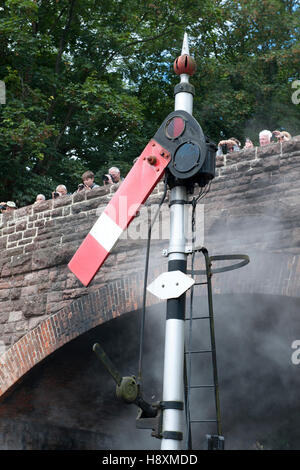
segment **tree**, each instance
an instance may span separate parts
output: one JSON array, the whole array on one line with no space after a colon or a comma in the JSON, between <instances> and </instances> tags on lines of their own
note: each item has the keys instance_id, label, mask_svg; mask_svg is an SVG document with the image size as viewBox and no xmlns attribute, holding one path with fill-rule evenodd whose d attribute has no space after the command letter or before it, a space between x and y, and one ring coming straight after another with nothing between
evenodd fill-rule
<instances>
[{"instance_id":1,"label":"tree","mask_svg":"<svg viewBox=\"0 0 300 470\"><path fill-rule=\"evenodd\" d=\"M299 108L293 104L291 99L292 91L291 84L299 75L300 58L299 25L299 1L273 0L264 1L250 0L242 0L237 2L224 1L219 16L215 18L216 27L212 34L206 35L207 27L201 20L199 27L200 35L195 44L197 62L200 66L200 79L196 84L196 100L195 107L199 121L201 121L210 135L217 140L223 137L235 136L241 140L248 136L258 144L258 132L263 129L286 129L294 135L300 134L300 117Z\"/></svg>"},{"instance_id":2,"label":"tree","mask_svg":"<svg viewBox=\"0 0 300 470\"><path fill-rule=\"evenodd\" d=\"M123 173L127 172L146 139L143 134L145 103L139 97L138 85L130 81L126 74L126 64L133 63L142 54L153 54L153 50L164 51L166 42L172 43L183 31L185 19L189 19L196 2L120 0L98 2L94 0L9 0L0 2L1 8L0 31L2 55L0 65L1 78L6 82L7 94L7 104L1 108L0 179L0 199L12 198L23 204L31 202L37 192L46 192L48 197L57 183L66 183L70 191L77 187L82 172L88 168L101 175L107 171L107 165L118 162Z\"/></svg>"},{"instance_id":3,"label":"tree","mask_svg":"<svg viewBox=\"0 0 300 470\"><path fill-rule=\"evenodd\" d=\"M299 77L299 2L294 0L151 0L0 0L0 78L6 82L7 96L6 105L0 105L0 200L12 199L23 205L33 202L36 194L41 191L48 197L58 183L65 183L70 191L75 190L83 172L88 169L95 171L99 184L110 165L118 165L124 176L174 105L173 89L178 80L173 71L173 62L180 53L184 29L189 32L191 53L196 59L198 70L192 81L196 89L194 113L205 133L217 141L222 137L235 136L241 140L248 134L255 142L261 128L285 128L295 135L299 132L299 109L291 100L291 83Z\"/></svg>"}]
</instances>

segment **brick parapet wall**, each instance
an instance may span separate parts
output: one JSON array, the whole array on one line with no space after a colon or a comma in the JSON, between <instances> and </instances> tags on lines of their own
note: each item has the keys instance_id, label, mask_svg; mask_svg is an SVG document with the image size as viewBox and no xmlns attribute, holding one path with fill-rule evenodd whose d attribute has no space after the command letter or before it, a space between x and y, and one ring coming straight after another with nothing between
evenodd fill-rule
<instances>
[{"instance_id":1,"label":"brick parapet wall","mask_svg":"<svg viewBox=\"0 0 300 470\"><path fill-rule=\"evenodd\" d=\"M87 232L91 227L91 218L94 218L102 207L105 207L118 188L117 184L107 187L100 187L90 191L84 191L61 197L57 199L46 201L21 208L7 214L0 214L0 246L3 255L0 262L1 277L8 274L3 270L3 266L8 262L13 262L17 257L41 250L52 246L56 246L71 242L78 238L78 232ZM163 185L161 182L154 190L149 199L149 203L155 200L158 194L163 191ZM59 222L63 222L62 226Z\"/></svg>"},{"instance_id":2,"label":"brick parapet wall","mask_svg":"<svg viewBox=\"0 0 300 470\"><path fill-rule=\"evenodd\" d=\"M4 348L10 347L49 318L68 308L80 298L86 298L105 286L114 285L124 278L124 272L128 279L144 275L146 239L120 240L90 286L85 288L67 268L67 264L96 219L118 188L114 185L71 195L18 209L11 214L0 216L0 342ZM272 272L271 263L268 272L264 269L266 264L261 261L254 265L251 281L246 275L253 267L243 268L245 275L238 274L239 283L235 281L236 271L229 275L222 274L213 281L216 292L230 292L232 288L244 291L274 292L274 285L284 295L296 295L299 282L299 256L300 244L299 196L300 136L289 142L235 153L217 159L217 174L211 185L211 190L203 200L205 213L205 243L211 254L242 252L278 252L278 271L272 283L262 285L255 277L259 266L261 276L266 276ZM154 240L152 244L150 268L153 274L166 271L167 259L161 256L162 248L169 246L166 240ZM150 206L159 201L163 190L163 183L159 183L146 203ZM143 213L132 222L147 227L147 214ZM169 210L167 202L162 208L162 217L168 222ZM140 293L132 288L128 294L134 300Z\"/></svg>"}]
</instances>

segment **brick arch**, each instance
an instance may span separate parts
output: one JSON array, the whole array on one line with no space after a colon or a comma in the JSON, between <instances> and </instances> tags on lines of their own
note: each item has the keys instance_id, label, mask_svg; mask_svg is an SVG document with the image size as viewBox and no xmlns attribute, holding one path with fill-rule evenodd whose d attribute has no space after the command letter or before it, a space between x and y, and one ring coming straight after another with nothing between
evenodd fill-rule
<instances>
[{"instance_id":1,"label":"brick arch","mask_svg":"<svg viewBox=\"0 0 300 470\"><path fill-rule=\"evenodd\" d=\"M35 366L64 345L89 330L123 314L137 310L142 307L142 293L143 273L137 273L129 277L106 284L99 289L74 301L67 307L41 321L39 325L26 334L9 348L5 353L0 356L0 400L4 398L11 389ZM152 303L156 302L153 297ZM151 301L146 302L151 305Z\"/></svg>"},{"instance_id":2,"label":"brick arch","mask_svg":"<svg viewBox=\"0 0 300 470\"><path fill-rule=\"evenodd\" d=\"M124 278L107 283L98 289L73 301L70 305L41 321L38 326L31 330L9 348L0 358L0 400L34 367L57 350L82 334L106 322L123 314L142 308L144 272L139 271ZM250 263L243 268L226 273L217 274L213 276L213 294L238 294L242 293L276 295L291 297L299 297L300 271L300 255L257 253L250 255ZM161 268L154 268L149 274L149 279L153 279L161 273ZM147 298L147 306L157 304L159 300L150 294ZM194 295L202 295L206 292L197 291Z\"/></svg>"}]
</instances>

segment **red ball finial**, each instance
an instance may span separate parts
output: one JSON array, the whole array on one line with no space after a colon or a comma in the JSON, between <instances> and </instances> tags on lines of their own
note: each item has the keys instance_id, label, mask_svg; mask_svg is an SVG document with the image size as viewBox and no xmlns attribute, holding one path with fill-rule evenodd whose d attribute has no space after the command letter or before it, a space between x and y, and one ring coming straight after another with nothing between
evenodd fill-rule
<instances>
[{"instance_id":1,"label":"red ball finial","mask_svg":"<svg viewBox=\"0 0 300 470\"><path fill-rule=\"evenodd\" d=\"M196 63L194 59L190 56L186 54L180 56L175 60L174 65L174 70L177 75L186 74L190 75L191 76L195 73L196 69Z\"/></svg>"}]
</instances>

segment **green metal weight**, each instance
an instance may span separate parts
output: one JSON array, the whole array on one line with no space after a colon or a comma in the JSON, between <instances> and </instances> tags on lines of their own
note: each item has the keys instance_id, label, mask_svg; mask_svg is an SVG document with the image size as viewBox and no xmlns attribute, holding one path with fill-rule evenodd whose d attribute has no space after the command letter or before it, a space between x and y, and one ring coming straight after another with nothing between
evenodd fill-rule
<instances>
[{"instance_id":1,"label":"green metal weight","mask_svg":"<svg viewBox=\"0 0 300 470\"><path fill-rule=\"evenodd\" d=\"M127 403L133 403L136 399L138 395L138 386L136 382L136 380L134 376L130 376L132 377L122 377L121 384L116 386L116 394L118 398L123 400Z\"/></svg>"}]
</instances>

